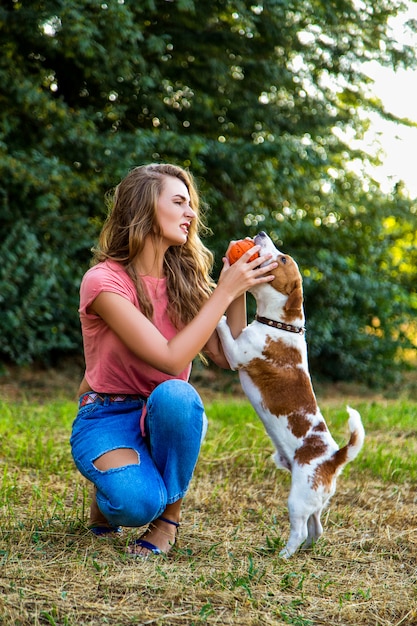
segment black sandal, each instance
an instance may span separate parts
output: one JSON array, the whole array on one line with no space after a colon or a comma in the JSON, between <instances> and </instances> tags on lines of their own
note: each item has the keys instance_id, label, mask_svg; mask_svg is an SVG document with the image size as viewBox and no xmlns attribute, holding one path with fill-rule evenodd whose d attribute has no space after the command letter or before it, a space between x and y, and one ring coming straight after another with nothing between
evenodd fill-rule
<instances>
[{"instance_id":1,"label":"black sandal","mask_svg":"<svg viewBox=\"0 0 417 626\"><path fill-rule=\"evenodd\" d=\"M122 527L118 526L104 525L96 525L92 524L94 525L89 526L89 531L97 537L103 537L109 535L118 535L122 534Z\"/></svg>"}]
</instances>

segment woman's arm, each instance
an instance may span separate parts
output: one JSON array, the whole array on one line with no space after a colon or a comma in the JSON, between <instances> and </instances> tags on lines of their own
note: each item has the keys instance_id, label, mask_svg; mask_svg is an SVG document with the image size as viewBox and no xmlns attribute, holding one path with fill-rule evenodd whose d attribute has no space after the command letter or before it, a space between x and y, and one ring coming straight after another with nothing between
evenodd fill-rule
<instances>
[{"instance_id":1,"label":"woman's arm","mask_svg":"<svg viewBox=\"0 0 417 626\"><path fill-rule=\"evenodd\" d=\"M232 302L226 311L227 321L233 337L237 338L240 334L247 324L246 297L246 293L243 293ZM204 348L204 353L218 366L225 369L230 369L230 366L225 355L217 330L215 330ZM226 254L226 258L228 258L228 252L235 242L231 241Z\"/></svg>"},{"instance_id":2,"label":"woman's arm","mask_svg":"<svg viewBox=\"0 0 417 626\"><path fill-rule=\"evenodd\" d=\"M276 267L275 262L261 268L259 264L269 260L272 255L265 255L253 261L247 262L255 250L251 249L231 266L226 259L216 288L194 319L175 336L168 341L152 323L129 301L117 294L110 292L101 292L91 305L91 309L102 318L128 348L141 359L163 372L175 376L179 374L207 344L224 312L252 286L260 282L268 282L274 278L269 272Z\"/></svg>"}]
</instances>

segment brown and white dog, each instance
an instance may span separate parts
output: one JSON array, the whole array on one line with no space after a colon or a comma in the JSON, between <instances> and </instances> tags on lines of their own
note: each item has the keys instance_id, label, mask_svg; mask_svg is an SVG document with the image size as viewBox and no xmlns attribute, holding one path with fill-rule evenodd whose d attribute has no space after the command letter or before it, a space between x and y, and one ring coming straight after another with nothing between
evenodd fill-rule
<instances>
[{"instance_id":1,"label":"brown and white dog","mask_svg":"<svg viewBox=\"0 0 417 626\"><path fill-rule=\"evenodd\" d=\"M288 505L290 521L290 537L280 556L288 558L303 544L306 549L319 539L323 531L320 519L321 513L336 489L336 478L346 464L355 458L363 445L365 435L359 412L348 407L350 436L349 443L340 449L332 437L317 404L308 369L307 348L304 332L302 278L296 262L289 256L280 252L265 233L261 232L254 239L254 243L261 246L261 254L272 253L279 266L272 272L275 276L273 281L256 286L251 291L257 302L257 318L234 340L224 316L219 324L218 331L226 356L232 369L238 370L242 388L262 421L276 449L274 460L278 467L289 470L292 476Z\"/></svg>"}]
</instances>

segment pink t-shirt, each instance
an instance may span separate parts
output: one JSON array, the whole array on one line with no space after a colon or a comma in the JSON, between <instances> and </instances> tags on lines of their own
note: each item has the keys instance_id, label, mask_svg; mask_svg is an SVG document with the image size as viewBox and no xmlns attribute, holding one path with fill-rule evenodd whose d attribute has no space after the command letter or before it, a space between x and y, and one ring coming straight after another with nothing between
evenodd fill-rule
<instances>
[{"instance_id":1,"label":"pink t-shirt","mask_svg":"<svg viewBox=\"0 0 417 626\"><path fill-rule=\"evenodd\" d=\"M154 368L134 355L99 316L87 313L87 309L101 292L110 292L118 294L130 301L140 310L135 285L121 264L108 260L94 266L84 274L80 290L80 317L83 339L86 366L85 377L92 390L103 393L139 394L147 398L155 387L163 381L174 378L188 380L191 372L191 364L178 376L170 376ZM178 330L171 322L167 313L168 298L166 287L166 279L159 279L151 277L143 277L145 284L152 297L154 309L153 323L165 338L169 339L176 335Z\"/></svg>"}]
</instances>

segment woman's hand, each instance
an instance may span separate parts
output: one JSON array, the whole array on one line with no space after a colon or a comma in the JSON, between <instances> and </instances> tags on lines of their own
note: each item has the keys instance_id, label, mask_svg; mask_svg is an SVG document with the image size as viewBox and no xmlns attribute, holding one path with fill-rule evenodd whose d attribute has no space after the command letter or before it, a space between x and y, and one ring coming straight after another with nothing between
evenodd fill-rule
<instances>
[{"instance_id":1,"label":"woman's hand","mask_svg":"<svg viewBox=\"0 0 417 626\"><path fill-rule=\"evenodd\" d=\"M235 242L233 240L229 245L225 257L223 257L223 267L218 280L218 288L224 288L234 299L241 295L257 284L273 281L274 277L270 272L279 265L275 262L266 263L273 257L270 253L260 256L251 261L248 260L257 252L261 251L261 246L257 245L251 248L243 254L241 258L231 265L228 259L228 252Z\"/></svg>"},{"instance_id":2,"label":"woman's hand","mask_svg":"<svg viewBox=\"0 0 417 626\"><path fill-rule=\"evenodd\" d=\"M246 237L245 240L231 240L226 251L225 255L229 261L229 254L232 247L239 241L248 241L252 243L254 247L254 244L253 239L249 237Z\"/></svg>"}]
</instances>

